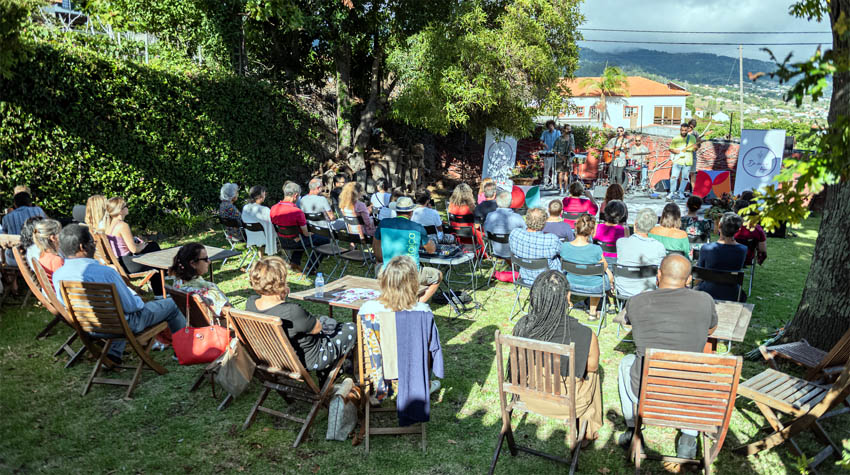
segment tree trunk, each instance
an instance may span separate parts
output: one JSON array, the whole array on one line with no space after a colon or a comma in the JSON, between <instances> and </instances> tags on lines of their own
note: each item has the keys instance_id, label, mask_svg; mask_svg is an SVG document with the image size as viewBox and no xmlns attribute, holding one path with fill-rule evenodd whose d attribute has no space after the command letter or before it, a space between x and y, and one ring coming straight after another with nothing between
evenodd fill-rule
<instances>
[{"instance_id":1,"label":"tree trunk","mask_svg":"<svg viewBox=\"0 0 850 475\"><path fill-rule=\"evenodd\" d=\"M351 45L346 43L337 48L335 60L336 72L337 104L336 116L337 128L337 155L346 154L352 145L352 127L351 123L352 115L352 103L350 87L351 49Z\"/></svg>"},{"instance_id":2,"label":"tree trunk","mask_svg":"<svg viewBox=\"0 0 850 475\"><path fill-rule=\"evenodd\" d=\"M374 126L377 120L377 113L381 90L381 67L382 54L376 37L375 42L373 62L372 64L369 97L361 113L359 122L354 135L352 152L349 156L349 166L354 174L357 181L365 182L366 174L365 152L371 137Z\"/></svg>"},{"instance_id":3,"label":"tree trunk","mask_svg":"<svg viewBox=\"0 0 850 475\"><path fill-rule=\"evenodd\" d=\"M786 333L786 339L793 340L805 339L811 344L827 352L850 327L850 248L850 235L847 231L847 224L850 220L850 182L845 181L827 188L825 207L809 273L798 309ZM833 89L828 120L831 125L835 123L838 116L847 116L850 112L850 74L845 72L833 75ZM834 0L829 3L830 17L833 30L833 49L839 53L838 57L846 57L850 52L850 41L842 40L836 31L836 23L841 13L850 16L850 0Z\"/></svg>"}]
</instances>

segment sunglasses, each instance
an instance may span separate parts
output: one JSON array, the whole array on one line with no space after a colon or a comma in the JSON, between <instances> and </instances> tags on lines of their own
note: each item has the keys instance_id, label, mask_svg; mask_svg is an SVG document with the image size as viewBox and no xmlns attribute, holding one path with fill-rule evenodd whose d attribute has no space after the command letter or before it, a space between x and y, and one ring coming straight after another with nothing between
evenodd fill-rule
<instances>
[{"instance_id":1,"label":"sunglasses","mask_svg":"<svg viewBox=\"0 0 850 475\"><path fill-rule=\"evenodd\" d=\"M202 258L198 258L194 260L194 262L205 261L209 263L210 262L210 258L208 257L204 257Z\"/></svg>"}]
</instances>

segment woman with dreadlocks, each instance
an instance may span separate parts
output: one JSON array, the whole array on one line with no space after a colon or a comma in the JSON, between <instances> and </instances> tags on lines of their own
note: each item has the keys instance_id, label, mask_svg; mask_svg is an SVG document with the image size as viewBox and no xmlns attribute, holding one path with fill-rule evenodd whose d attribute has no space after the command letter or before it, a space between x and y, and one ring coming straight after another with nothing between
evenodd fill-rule
<instances>
[{"instance_id":1,"label":"woman with dreadlocks","mask_svg":"<svg viewBox=\"0 0 850 475\"><path fill-rule=\"evenodd\" d=\"M579 427L586 421L588 425L582 447L587 446L597 438L597 433L603 424L601 385L597 372L599 364L599 351L597 337L591 330L569 315L568 294L570 288L568 280L563 273L555 270L547 270L536 277L530 292L530 311L518 321L513 331L514 336L568 345L575 342L576 402L576 415L579 420ZM530 410L550 417L563 418L569 417L566 408L548 401L524 397L523 400ZM563 386L563 394L567 394L566 378L568 377L569 359L562 356L561 367L561 378Z\"/></svg>"}]
</instances>

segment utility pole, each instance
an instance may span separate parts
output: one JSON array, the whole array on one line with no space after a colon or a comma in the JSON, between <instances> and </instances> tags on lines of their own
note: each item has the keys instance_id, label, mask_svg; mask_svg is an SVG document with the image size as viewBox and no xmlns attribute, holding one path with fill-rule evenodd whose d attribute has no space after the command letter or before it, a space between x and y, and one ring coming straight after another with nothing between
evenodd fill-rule
<instances>
[{"instance_id":1,"label":"utility pole","mask_svg":"<svg viewBox=\"0 0 850 475\"><path fill-rule=\"evenodd\" d=\"M740 132L742 135L743 129L743 66L742 45L739 45L739 126Z\"/></svg>"}]
</instances>

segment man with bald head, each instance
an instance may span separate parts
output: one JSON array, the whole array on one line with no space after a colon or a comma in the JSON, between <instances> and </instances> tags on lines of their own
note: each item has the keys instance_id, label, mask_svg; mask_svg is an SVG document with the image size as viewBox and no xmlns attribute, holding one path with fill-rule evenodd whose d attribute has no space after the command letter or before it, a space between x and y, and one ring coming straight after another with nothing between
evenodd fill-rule
<instances>
[{"instance_id":1,"label":"man with bald head","mask_svg":"<svg viewBox=\"0 0 850 475\"><path fill-rule=\"evenodd\" d=\"M639 400L643 358L647 348L695 352L702 352L708 337L717 327L717 315L713 298L707 293L687 288L691 280L691 262L679 254L671 254L663 259L657 273L657 289L640 293L630 298L623 311L625 321L631 325L637 352L633 355L625 355L619 367L619 388L621 407L628 427L627 432L620 437L621 446L630 443L634 421L634 406ZM695 458L697 431L683 430L677 446L677 455L682 458Z\"/></svg>"}]
</instances>

